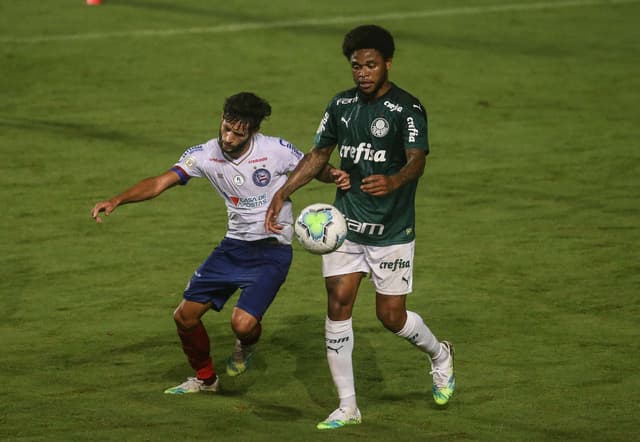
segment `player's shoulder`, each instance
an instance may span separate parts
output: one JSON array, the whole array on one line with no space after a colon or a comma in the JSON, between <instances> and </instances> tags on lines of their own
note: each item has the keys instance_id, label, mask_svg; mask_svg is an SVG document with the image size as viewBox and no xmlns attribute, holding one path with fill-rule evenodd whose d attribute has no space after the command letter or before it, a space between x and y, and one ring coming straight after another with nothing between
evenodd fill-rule
<instances>
[{"instance_id":1,"label":"player's shoulder","mask_svg":"<svg viewBox=\"0 0 640 442\"><path fill-rule=\"evenodd\" d=\"M286 154L288 153L292 154L298 158L302 158L303 154L295 145L283 138L275 136L266 135L262 133L257 133L255 136L255 141L257 146L260 146L261 149L267 149L278 152L282 154Z\"/></svg>"},{"instance_id":2,"label":"player's shoulder","mask_svg":"<svg viewBox=\"0 0 640 442\"><path fill-rule=\"evenodd\" d=\"M392 87L387 96L384 105L388 107L392 107L400 112L404 111L409 112L415 112L426 115L426 110L424 106L418 98L404 89L392 83Z\"/></svg>"},{"instance_id":3,"label":"player's shoulder","mask_svg":"<svg viewBox=\"0 0 640 442\"><path fill-rule=\"evenodd\" d=\"M212 139L204 143L194 145L187 148L180 157L180 162L186 158L191 157L196 157L202 155L206 155L211 149L211 143L216 139Z\"/></svg>"}]
</instances>

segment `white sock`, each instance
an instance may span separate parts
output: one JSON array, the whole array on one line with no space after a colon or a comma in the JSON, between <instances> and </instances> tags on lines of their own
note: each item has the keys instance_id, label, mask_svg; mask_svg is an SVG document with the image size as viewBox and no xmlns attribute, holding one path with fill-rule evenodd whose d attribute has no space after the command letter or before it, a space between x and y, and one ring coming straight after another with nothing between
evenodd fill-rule
<instances>
[{"instance_id":1,"label":"white sock","mask_svg":"<svg viewBox=\"0 0 640 442\"><path fill-rule=\"evenodd\" d=\"M340 399L340 408L349 408L353 409L357 408L356 401L355 385L352 362L352 354L354 346L354 336L351 318L343 321L332 321L327 316L325 324L325 333L328 365Z\"/></svg>"},{"instance_id":2,"label":"white sock","mask_svg":"<svg viewBox=\"0 0 640 442\"><path fill-rule=\"evenodd\" d=\"M407 311L407 319L403 328L395 334L404 338L422 351L428 353L431 358L435 359L439 356L441 349L441 345L435 336L427 326L419 315L411 311Z\"/></svg>"}]
</instances>

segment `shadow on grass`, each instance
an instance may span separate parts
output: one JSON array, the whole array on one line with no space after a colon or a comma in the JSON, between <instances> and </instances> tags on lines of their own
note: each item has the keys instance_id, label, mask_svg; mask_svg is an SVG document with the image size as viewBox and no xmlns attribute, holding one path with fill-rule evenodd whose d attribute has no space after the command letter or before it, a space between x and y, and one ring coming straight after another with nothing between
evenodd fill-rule
<instances>
[{"instance_id":1,"label":"shadow on grass","mask_svg":"<svg viewBox=\"0 0 640 442\"><path fill-rule=\"evenodd\" d=\"M324 341L324 319L302 315L297 315L280 322L281 326L274 330L270 343L286 354L287 359L294 360L292 376L303 384L312 401L320 407L330 409L339 403L326 360ZM391 401L401 403L408 401L424 402L433 405L433 409L444 409L433 404L426 368L424 383L422 379L411 379L416 369L413 366L408 381L420 386L408 393L406 388L399 392L390 392L386 377L391 375L381 368L376 350L372 343L372 335L390 333L381 327L372 330L360 328L356 333L353 360L358 399L363 402ZM398 345L403 353L417 351L398 339ZM316 329L305 336L302 330ZM409 358L413 364L416 358ZM399 369L398 373L402 375L403 371ZM386 364L393 361L385 361Z\"/></svg>"}]
</instances>

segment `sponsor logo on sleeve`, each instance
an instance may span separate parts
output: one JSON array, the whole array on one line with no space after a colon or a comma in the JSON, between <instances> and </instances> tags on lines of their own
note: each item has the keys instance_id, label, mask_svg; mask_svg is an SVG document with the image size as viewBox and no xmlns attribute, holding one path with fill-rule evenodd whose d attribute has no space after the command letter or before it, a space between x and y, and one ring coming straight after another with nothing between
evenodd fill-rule
<instances>
[{"instance_id":1,"label":"sponsor logo on sleeve","mask_svg":"<svg viewBox=\"0 0 640 442\"><path fill-rule=\"evenodd\" d=\"M408 141L410 142L414 142L416 141L416 137L419 135L419 131L416 127L413 117L408 117L406 121L407 121L408 132L409 134Z\"/></svg>"},{"instance_id":2,"label":"sponsor logo on sleeve","mask_svg":"<svg viewBox=\"0 0 640 442\"><path fill-rule=\"evenodd\" d=\"M327 122L328 122L329 116L328 112L325 112L325 113L320 123L316 133L319 134L325 131Z\"/></svg>"},{"instance_id":3,"label":"sponsor logo on sleeve","mask_svg":"<svg viewBox=\"0 0 640 442\"><path fill-rule=\"evenodd\" d=\"M301 158L304 154L292 144L283 139L279 139L279 143L283 146L289 149L297 158Z\"/></svg>"},{"instance_id":4,"label":"sponsor logo on sleeve","mask_svg":"<svg viewBox=\"0 0 640 442\"><path fill-rule=\"evenodd\" d=\"M196 162L196 158L192 155L185 159L184 159L183 163L189 168L193 168L195 166Z\"/></svg>"}]
</instances>

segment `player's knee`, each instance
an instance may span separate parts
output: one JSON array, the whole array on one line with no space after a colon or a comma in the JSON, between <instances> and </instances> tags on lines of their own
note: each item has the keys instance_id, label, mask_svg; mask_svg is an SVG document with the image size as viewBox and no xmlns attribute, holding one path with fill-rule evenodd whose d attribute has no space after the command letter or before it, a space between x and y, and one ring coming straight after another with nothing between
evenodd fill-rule
<instances>
[{"instance_id":1,"label":"player's knee","mask_svg":"<svg viewBox=\"0 0 640 442\"><path fill-rule=\"evenodd\" d=\"M231 325L232 329L238 338L242 340L252 338L257 332L257 327L260 325L256 318L246 313L242 314L237 312L232 315Z\"/></svg>"},{"instance_id":2,"label":"player's knee","mask_svg":"<svg viewBox=\"0 0 640 442\"><path fill-rule=\"evenodd\" d=\"M384 327L392 332L396 333L402 329L406 320L406 312L402 311L390 310L377 310L377 317Z\"/></svg>"},{"instance_id":3,"label":"player's knee","mask_svg":"<svg viewBox=\"0 0 640 442\"><path fill-rule=\"evenodd\" d=\"M200 320L198 316L190 317L189 315L185 314L184 310L179 307L174 311L173 319L178 327L184 330L188 330L193 328L197 326Z\"/></svg>"},{"instance_id":4,"label":"player's knee","mask_svg":"<svg viewBox=\"0 0 640 442\"><path fill-rule=\"evenodd\" d=\"M334 320L341 320L350 318L352 315L354 301L354 297L349 294L334 292L330 292L328 299L328 313L330 318Z\"/></svg>"}]
</instances>

